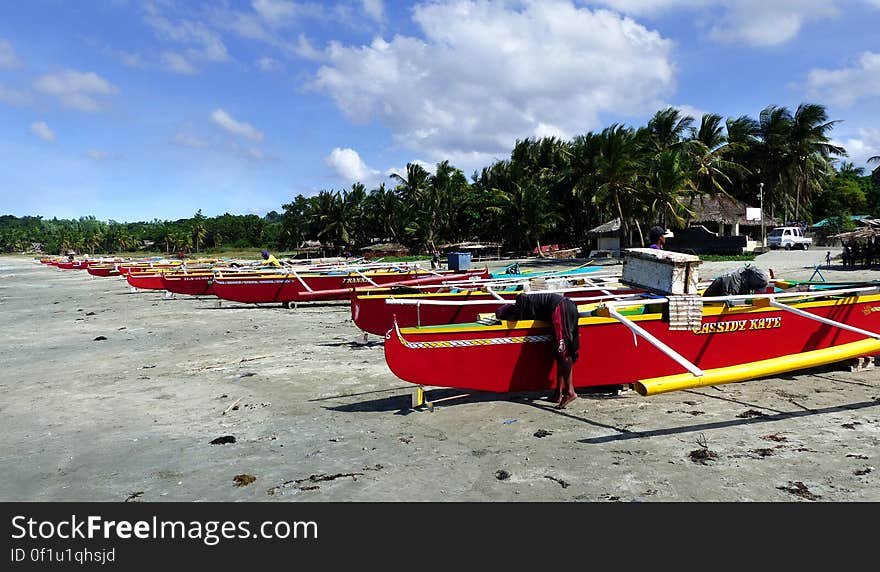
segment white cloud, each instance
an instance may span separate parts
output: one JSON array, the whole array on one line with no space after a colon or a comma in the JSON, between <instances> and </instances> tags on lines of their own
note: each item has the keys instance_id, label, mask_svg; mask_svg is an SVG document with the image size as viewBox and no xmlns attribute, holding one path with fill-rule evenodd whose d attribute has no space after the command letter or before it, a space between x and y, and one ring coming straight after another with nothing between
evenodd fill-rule
<instances>
[{"instance_id":1,"label":"white cloud","mask_svg":"<svg viewBox=\"0 0 880 572\"><path fill-rule=\"evenodd\" d=\"M205 140L188 131L178 131L172 140L175 145L192 148L204 148L209 144Z\"/></svg>"},{"instance_id":2,"label":"white cloud","mask_svg":"<svg viewBox=\"0 0 880 572\"><path fill-rule=\"evenodd\" d=\"M372 169L365 164L356 151L350 148L342 148L336 147L325 159L327 165L331 167L339 179L343 181L347 184L351 183L360 182L367 184L368 181L373 181L379 173L379 171Z\"/></svg>"},{"instance_id":3,"label":"white cloud","mask_svg":"<svg viewBox=\"0 0 880 572\"><path fill-rule=\"evenodd\" d=\"M255 11L264 21L273 26L279 26L288 22L296 16L297 12L297 5L292 2L281 0L253 0L252 5Z\"/></svg>"},{"instance_id":4,"label":"white cloud","mask_svg":"<svg viewBox=\"0 0 880 572\"><path fill-rule=\"evenodd\" d=\"M267 72L275 71L281 68L280 63L276 60L270 57L262 57L256 61L256 66L261 70Z\"/></svg>"},{"instance_id":5,"label":"white cloud","mask_svg":"<svg viewBox=\"0 0 880 572\"><path fill-rule=\"evenodd\" d=\"M595 4L601 4L632 16L649 16L680 9L698 9L699 15L695 20L706 27L710 37L718 42L743 42L749 45L766 47L784 44L795 38L806 23L833 17L839 13L838 5L843 3L838 0L628 0L597 0ZM880 0L867 0L874 4L880 4Z\"/></svg>"},{"instance_id":6,"label":"white cloud","mask_svg":"<svg viewBox=\"0 0 880 572\"><path fill-rule=\"evenodd\" d=\"M189 60L217 62L226 62L230 60L226 47L219 35L202 22L186 20L172 21L159 14L154 6L148 5L148 15L146 19L147 23L155 29L160 37L188 46L186 50L186 55Z\"/></svg>"},{"instance_id":7,"label":"white cloud","mask_svg":"<svg viewBox=\"0 0 880 572\"><path fill-rule=\"evenodd\" d=\"M861 99L866 98L880 97L880 53L865 51L853 66L835 70L813 69L809 72L807 82L807 89L810 96L845 106L850 105Z\"/></svg>"},{"instance_id":8,"label":"white cloud","mask_svg":"<svg viewBox=\"0 0 880 572\"><path fill-rule=\"evenodd\" d=\"M380 23L384 21L384 6L382 0L362 0L363 8L366 14L374 21Z\"/></svg>"},{"instance_id":9,"label":"white cloud","mask_svg":"<svg viewBox=\"0 0 880 572\"><path fill-rule=\"evenodd\" d=\"M261 41L285 51L289 51L290 47L281 32L307 18L318 19L326 19L327 15L321 3L316 2L308 3L273 0L256 0L251 3L253 11L243 11L231 9L227 6L212 6L209 11L212 23L220 29L228 30L244 38Z\"/></svg>"},{"instance_id":10,"label":"white cloud","mask_svg":"<svg viewBox=\"0 0 880 572\"><path fill-rule=\"evenodd\" d=\"M102 161L109 158L110 154L105 151L101 151L93 149L89 149L86 154L88 158L97 161Z\"/></svg>"},{"instance_id":11,"label":"white cloud","mask_svg":"<svg viewBox=\"0 0 880 572\"><path fill-rule=\"evenodd\" d=\"M30 126L30 131L35 135L46 141L55 143L56 137L53 132L45 122L33 122Z\"/></svg>"},{"instance_id":12,"label":"white cloud","mask_svg":"<svg viewBox=\"0 0 880 572\"><path fill-rule=\"evenodd\" d=\"M162 56L162 61L166 70L176 73L186 75L192 75L197 73L196 68L188 61L186 57L180 54L172 52L165 52Z\"/></svg>"},{"instance_id":13,"label":"white cloud","mask_svg":"<svg viewBox=\"0 0 880 572\"><path fill-rule=\"evenodd\" d=\"M100 111L104 105L95 97L114 95L118 90L114 85L93 72L81 72L70 70L58 74L41 76L33 85L37 91L55 97L66 107L83 111L91 112Z\"/></svg>"},{"instance_id":14,"label":"white cloud","mask_svg":"<svg viewBox=\"0 0 880 572\"><path fill-rule=\"evenodd\" d=\"M145 67L146 65L143 58L140 54L135 53L119 52L119 57L123 64L131 68L140 69Z\"/></svg>"},{"instance_id":15,"label":"white cloud","mask_svg":"<svg viewBox=\"0 0 880 572\"><path fill-rule=\"evenodd\" d=\"M835 16L839 13L834 1L824 0L774 0L770 2L763 0L727 0L727 10L718 23L711 25L710 36L717 41L734 42L743 41L752 46L772 46L784 44L793 39L798 35L803 25L810 21L827 19Z\"/></svg>"},{"instance_id":16,"label":"white cloud","mask_svg":"<svg viewBox=\"0 0 880 572\"><path fill-rule=\"evenodd\" d=\"M412 12L424 38L396 36L389 42L377 37L370 45L348 47L332 42L323 53L327 63L318 70L313 86L328 91L342 111L354 121L365 122L378 119L390 127L397 143L437 160L460 158L475 167L484 159L508 152L515 140L540 134L571 135L601 126L599 115L604 112L634 115L648 111L652 103L673 91L675 72L670 58L671 42L629 19L605 10L596 11L575 7L570 0L525 3L519 10L502 1L447 1L416 5Z\"/></svg>"},{"instance_id":17,"label":"white cloud","mask_svg":"<svg viewBox=\"0 0 880 572\"><path fill-rule=\"evenodd\" d=\"M842 141L832 141L833 144L841 146L845 148L849 156L841 160L851 162L857 167L865 168L868 173L879 166L875 163L867 166L867 159L874 156L880 156L880 128L863 128L857 130L856 136Z\"/></svg>"},{"instance_id":18,"label":"white cloud","mask_svg":"<svg viewBox=\"0 0 880 572\"><path fill-rule=\"evenodd\" d=\"M0 102L15 106L23 106L28 105L31 101L31 97L28 93L8 88L1 84L0 85Z\"/></svg>"},{"instance_id":19,"label":"white cloud","mask_svg":"<svg viewBox=\"0 0 880 572\"><path fill-rule=\"evenodd\" d=\"M237 121L222 109L218 108L211 115L211 119L219 126L233 134L245 137L252 140L259 141L263 140L263 134L251 125L245 122Z\"/></svg>"},{"instance_id":20,"label":"white cloud","mask_svg":"<svg viewBox=\"0 0 880 572\"><path fill-rule=\"evenodd\" d=\"M596 0L593 4L598 4L607 6L622 13L640 16L645 15L654 15L672 9L686 7L702 7L707 5L714 0Z\"/></svg>"},{"instance_id":21,"label":"white cloud","mask_svg":"<svg viewBox=\"0 0 880 572\"><path fill-rule=\"evenodd\" d=\"M17 57L11 45L7 40L0 38L0 68L15 68L20 66L20 62Z\"/></svg>"},{"instance_id":22,"label":"white cloud","mask_svg":"<svg viewBox=\"0 0 880 572\"><path fill-rule=\"evenodd\" d=\"M290 46L290 50L296 55L304 59L315 61L320 61L324 59L324 53L317 49L312 45L304 34L299 34L296 43Z\"/></svg>"},{"instance_id":23,"label":"white cloud","mask_svg":"<svg viewBox=\"0 0 880 572\"><path fill-rule=\"evenodd\" d=\"M252 162L260 163L265 161L268 159L262 149L254 147L250 147L248 148L239 150L239 154L246 159Z\"/></svg>"}]
</instances>

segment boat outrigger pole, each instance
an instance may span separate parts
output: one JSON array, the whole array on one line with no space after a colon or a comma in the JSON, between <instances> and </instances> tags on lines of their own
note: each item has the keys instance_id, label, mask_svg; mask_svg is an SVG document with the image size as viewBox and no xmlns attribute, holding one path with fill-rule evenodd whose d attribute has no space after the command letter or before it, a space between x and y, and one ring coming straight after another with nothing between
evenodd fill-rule
<instances>
[{"instance_id":1,"label":"boat outrigger pole","mask_svg":"<svg viewBox=\"0 0 880 572\"><path fill-rule=\"evenodd\" d=\"M781 356L774 358L708 370L698 376L692 372L639 380L634 385L635 391L640 395L645 396L685 389L725 384L749 380L823 365L863 356L880 353L880 334L859 328L834 320L815 315L779 302L775 299L784 295L754 296L754 306L768 306L834 327L867 336L866 339L830 347ZM872 290L876 292L876 288L861 288L838 291L842 293L862 292L866 290ZM811 298L827 296L831 291L827 291L805 296Z\"/></svg>"},{"instance_id":2,"label":"boat outrigger pole","mask_svg":"<svg viewBox=\"0 0 880 572\"><path fill-rule=\"evenodd\" d=\"M649 342L666 355L681 365L695 376L699 377L704 375L703 371L664 343L642 328L615 310L610 304L599 310L599 316L606 312L611 317L619 321L636 335L640 336Z\"/></svg>"}]
</instances>

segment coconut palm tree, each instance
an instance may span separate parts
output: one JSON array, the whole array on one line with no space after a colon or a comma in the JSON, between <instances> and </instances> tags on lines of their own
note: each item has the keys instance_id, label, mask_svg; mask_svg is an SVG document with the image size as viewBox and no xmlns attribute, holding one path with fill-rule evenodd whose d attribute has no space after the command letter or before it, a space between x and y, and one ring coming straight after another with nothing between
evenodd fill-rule
<instances>
[{"instance_id":1,"label":"coconut palm tree","mask_svg":"<svg viewBox=\"0 0 880 572\"><path fill-rule=\"evenodd\" d=\"M370 194L367 198L365 204L365 209L368 214L368 218L372 221L383 236L389 238L394 242L398 242L398 234L396 217L398 210L399 199L393 191L386 188L384 181L375 189Z\"/></svg>"},{"instance_id":2,"label":"coconut palm tree","mask_svg":"<svg viewBox=\"0 0 880 572\"><path fill-rule=\"evenodd\" d=\"M747 173L747 169L732 159L737 148L729 143L722 124L722 116L715 114L707 114L702 117L699 129L693 129L691 137L687 142L686 150L689 161L688 167L692 190L698 194L722 194L729 195L733 185L731 175Z\"/></svg>"},{"instance_id":3,"label":"coconut palm tree","mask_svg":"<svg viewBox=\"0 0 880 572\"><path fill-rule=\"evenodd\" d=\"M599 154L596 160L595 176L597 187L592 199L597 208L605 208L615 213L621 219L622 244L628 246L630 242L630 221L635 222L640 238L640 242L644 243L644 236L637 221L632 215L645 210L637 189L638 172L642 169L639 161L636 134L633 129L616 123L600 132L598 144Z\"/></svg>"},{"instance_id":4,"label":"coconut palm tree","mask_svg":"<svg viewBox=\"0 0 880 572\"><path fill-rule=\"evenodd\" d=\"M671 222L680 227L684 225L686 216L693 216L694 213L684 206L681 200L686 194L693 194L696 188L685 167L687 159L681 152L673 149L667 149L656 155L646 165L645 174L641 186L645 189L646 193L641 202L645 209L643 220L652 221L659 221L667 227Z\"/></svg>"},{"instance_id":5,"label":"coconut palm tree","mask_svg":"<svg viewBox=\"0 0 880 572\"><path fill-rule=\"evenodd\" d=\"M694 117L683 115L679 109L669 107L663 110L657 111L647 124L647 130L649 137L649 150L654 153L659 153L668 149L674 149L682 146L686 136L693 128Z\"/></svg>"},{"instance_id":6,"label":"coconut palm tree","mask_svg":"<svg viewBox=\"0 0 880 572\"><path fill-rule=\"evenodd\" d=\"M207 228L205 222L206 218L202 214L201 209L199 209L193 218L191 231L196 247L196 252L199 252L201 243L207 237Z\"/></svg>"},{"instance_id":7,"label":"coconut palm tree","mask_svg":"<svg viewBox=\"0 0 880 572\"><path fill-rule=\"evenodd\" d=\"M787 108L776 106L768 106L760 112L758 124L757 164L762 174L762 181L765 185L763 192L765 204L769 205L770 215L775 216L776 208L784 208L786 204L785 181L785 176L788 169L789 149L789 134L791 130L792 115Z\"/></svg>"},{"instance_id":8,"label":"coconut palm tree","mask_svg":"<svg viewBox=\"0 0 880 572\"><path fill-rule=\"evenodd\" d=\"M89 247L91 255L94 255L96 249L102 244L104 237L100 230L96 229L88 234L86 238L86 245Z\"/></svg>"},{"instance_id":9,"label":"coconut palm tree","mask_svg":"<svg viewBox=\"0 0 880 572\"><path fill-rule=\"evenodd\" d=\"M826 108L817 104L801 104L791 118L789 132L789 162L790 177L794 179L794 218L798 221L800 208L809 204L811 195L822 192L821 183L827 180L832 171L832 156L847 156L846 150L842 147L832 144L828 133L839 120L829 121Z\"/></svg>"}]
</instances>

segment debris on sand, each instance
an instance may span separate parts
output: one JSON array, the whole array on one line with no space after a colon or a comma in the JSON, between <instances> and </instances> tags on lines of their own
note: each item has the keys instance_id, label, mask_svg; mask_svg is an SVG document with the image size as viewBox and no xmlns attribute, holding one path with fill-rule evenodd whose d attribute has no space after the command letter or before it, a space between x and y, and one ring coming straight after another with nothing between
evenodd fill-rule
<instances>
[{"instance_id":1,"label":"debris on sand","mask_svg":"<svg viewBox=\"0 0 880 572\"><path fill-rule=\"evenodd\" d=\"M863 460L867 460L869 458L867 455L861 454L847 454L846 457L849 458L854 458Z\"/></svg>"},{"instance_id":2,"label":"debris on sand","mask_svg":"<svg viewBox=\"0 0 880 572\"><path fill-rule=\"evenodd\" d=\"M861 424L860 422L856 421L854 422L841 424L842 429L843 428L850 429L855 429L856 426Z\"/></svg>"},{"instance_id":3,"label":"debris on sand","mask_svg":"<svg viewBox=\"0 0 880 572\"><path fill-rule=\"evenodd\" d=\"M224 444L230 444L236 442L236 438L231 435L226 435L214 439L209 443L213 445Z\"/></svg>"},{"instance_id":4,"label":"debris on sand","mask_svg":"<svg viewBox=\"0 0 880 572\"><path fill-rule=\"evenodd\" d=\"M736 417L741 418L764 417L768 414L752 409L746 411L737 415Z\"/></svg>"},{"instance_id":5,"label":"debris on sand","mask_svg":"<svg viewBox=\"0 0 880 572\"><path fill-rule=\"evenodd\" d=\"M238 404L242 401L243 397L242 397L240 398L239 398L231 404L226 408L224 410L221 414L224 415L231 411L240 409Z\"/></svg>"},{"instance_id":6,"label":"debris on sand","mask_svg":"<svg viewBox=\"0 0 880 572\"><path fill-rule=\"evenodd\" d=\"M248 474L240 474L235 476L233 480L235 484L235 486L240 487L246 486L252 483L256 480L255 476Z\"/></svg>"},{"instance_id":7,"label":"debris on sand","mask_svg":"<svg viewBox=\"0 0 880 572\"><path fill-rule=\"evenodd\" d=\"M718 460L717 453L704 448L694 450L689 453L689 458L694 462L706 465L710 461Z\"/></svg>"},{"instance_id":8,"label":"debris on sand","mask_svg":"<svg viewBox=\"0 0 880 572\"><path fill-rule=\"evenodd\" d=\"M130 493L126 499L125 498L124 502L130 502L140 497L144 494L144 491L136 491L131 493Z\"/></svg>"},{"instance_id":9,"label":"debris on sand","mask_svg":"<svg viewBox=\"0 0 880 572\"><path fill-rule=\"evenodd\" d=\"M872 472L874 467L868 466L863 469L859 469L854 471L853 474L857 476L862 476Z\"/></svg>"},{"instance_id":10,"label":"debris on sand","mask_svg":"<svg viewBox=\"0 0 880 572\"><path fill-rule=\"evenodd\" d=\"M761 439L773 441L778 442L784 442L788 440L787 438L780 433L773 434L765 435L760 437Z\"/></svg>"},{"instance_id":11,"label":"debris on sand","mask_svg":"<svg viewBox=\"0 0 880 572\"><path fill-rule=\"evenodd\" d=\"M541 438L552 435L552 431L545 430L543 429L538 429L533 435L534 437Z\"/></svg>"},{"instance_id":12,"label":"debris on sand","mask_svg":"<svg viewBox=\"0 0 880 572\"><path fill-rule=\"evenodd\" d=\"M688 456L694 462L706 465L710 462L718 459L717 453L709 449L707 439L701 434L698 438L696 443L700 448L690 452Z\"/></svg>"},{"instance_id":13,"label":"debris on sand","mask_svg":"<svg viewBox=\"0 0 880 572\"><path fill-rule=\"evenodd\" d=\"M95 341L100 341L107 340L107 337L103 336L104 335L99 335L92 340Z\"/></svg>"},{"instance_id":14,"label":"debris on sand","mask_svg":"<svg viewBox=\"0 0 880 572\"><path fill-rule=\"evenodd\" d=\"M760 458L763 458L771 456L775 454L775 450L771 448L760 448L749 451L754 455Z\"/></svg>"},{"instance_id":15,"label":"debris on sand","mask_svg":"<svg viewBox=\"0 0 880 572\"><path fill-rule=\"evenodd\" d=\"M796 482L789 481L787 486L778 486L777 489L782 490L809 500L818 500L822 496L813 494L803 482L799 481L794 481Z\"/></svg>"},{"instance_id":16,"label":"debris on sand","mask_svg":"<svg viewBox=\"0 0 880 572\"><path fill-rule=\"evenodd\" d=\"M545 478L551 480L560 484L562 488L566 488L570 486L570 483L559 478L548 475L545 475Z\"/></svg>"},{"instance_id":17,"label":"debris on sand","mask_svg":"<svg viewBox=\"0 0 880 572\"><path fill-rule=\"evenodd\" d=\"M363 476L365 473L356 472L354 473L318 474L301 479L288 480L267 490L266 493L271 496L279 492L283 493L286 490L290 490L294 494L300 491L316 490L320 488L318 485L306 485L304 486L300 483L313 483L336 480L336 479L349 477L356 482L358 476Z\"/></svg>"},{"instance_id":18,"label":"debris on sand","mask_svg":"<svg viewBox=\"0 0 880 572\"><path fill-rule=\"evenodd\" d=\"M495 472L495 478L498 480L506 480L510 478L511 474L507 471L502 469Z\"/></svg>"}]
</instances>

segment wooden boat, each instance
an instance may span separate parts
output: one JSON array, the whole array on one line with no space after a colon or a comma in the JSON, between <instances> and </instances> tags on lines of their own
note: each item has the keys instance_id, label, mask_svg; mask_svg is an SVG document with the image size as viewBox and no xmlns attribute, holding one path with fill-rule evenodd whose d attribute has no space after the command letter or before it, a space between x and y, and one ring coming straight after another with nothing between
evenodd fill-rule
<instances>
[{"instance_id":1,"label":"wooden boat","mask_svg":"<svg viewBox=\"0 0 880 572\"><path fill-rule=\"evenodd\" d=\"M76 260L72 261L65 261L59 262L55 264L58 268L68 270L72 269L75 270L84 270L88 268L95 261L83 260Z\"/></svg>"},{"instance_id":2,"label":"wooden boat","mask_svg":"<svg viewBox=\"0 0 880 572\"><path fill-rule=\"evenodd\" d=\"M116 264L110 264L98 263L90 265L87 269L87 272L92 275L101 277L118 276L122 275L118 269L117 270Z\"/></svg>"},{"instance_id":3,"label":"wooden boat","mask_svg":"<svg viewBox=\"0 0 880 572\"><path fill-rule=\"evenodd\" d=\"M639 394L648 395L681 389L741 381L880 353L880 288L875 284L859 287L807 292L786 292L698 299L703 303L698 323L684 330L671 327L669 303L679 307L676 296L647 296L640 299L579 305L580 359L574 369L574 386L579 387L632 384ZM389 368L397 377L415 384L497 392L540 390L555 387L555 371L550 324L534 321L496 322L401 328L396 326L386 334L385 355Z\"/></svg>"},{"instance_id":4,"label":"wooden boat","mask_svg":"<svg viewBox=\"0 0 880 572\"><path fill-rule=\"evenodd\" d=\"M407 286L372 290L352 298L351 315L355 324L366 333L383 336L393 327L395 320L399 327L423 326L469 322L476 321L481 314L494 313L500 305L513 303L517 295L529 290L560 293L578 302L603 300L635 296L644 291L625 287L616 281L603 285L597 276L588 280L575 278L564 282L565 287L534 290L536 281L514 281L509 284L477 281L472 284L465 284L436 286L430 291L419 291Z\"/></svg>"},{"instance_id":5,"label":"wooden boat","mask_svg":"<svg viewBox=\"0 0 880 572\"><path fill-rule=\"evenodd\" d=\"M250 303L296 302L322 300L345 300L367 287L415 284L423 284L456 278L462 279L471 276L484 279L489 274L485 268L462 271L431 271L412 266L402 266L370 270L334 270L323 272L299 272L292 270L285 274L269 277L243 277L218 273L214 278L213 289L215 295L222 299Z\"/></svg>"},{"instance_id":6,"label":"wooden boat","mask_svg":"<svg viewBox=\"0 0 880 572\"><path fill-rule=\"evenodd\" d=\"M240 278L253 278L277 276L278 272L274 270L240 269L212 269L210 270L200 270L193 272L186 272L174 271L161 273L162 288L168 292L193 296L214 296L213 284L216 273L222 271L228 275L233 274Z\"/></svg>"},{"instance_id":7,"label":"wooden boat","mask_svg":"<svg viewBox=\"0 0 880 572\"><path fill-rule=\"evenodd\" d=\"M127 281L132 288L155 290L163 290L162 274L164 273L161 268L154 271L129 272L125 276Z\"/></svg>"}]
</instances>

